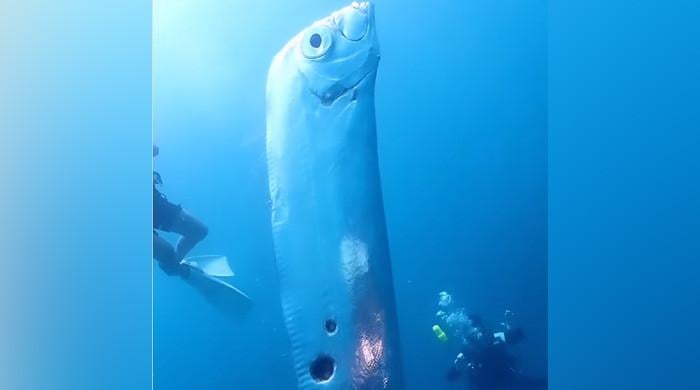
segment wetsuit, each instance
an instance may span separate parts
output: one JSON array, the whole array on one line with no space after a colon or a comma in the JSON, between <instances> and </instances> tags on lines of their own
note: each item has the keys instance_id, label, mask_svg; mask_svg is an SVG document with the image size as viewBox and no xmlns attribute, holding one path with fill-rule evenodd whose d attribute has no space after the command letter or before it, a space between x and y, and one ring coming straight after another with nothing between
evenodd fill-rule
<instances>
[{"instance_id":1,"label":"wetsuit","mask_svg":"<svg viewBox=\"0 0 700 390\"><path fill-rule=\"evenodd\" d=\"M163 231L169 231L174 222L180 215L182 211L181 205L172 203L168 200L166 195L161 192L157 189L157 185L162 184L162 180L160 176L161 175L154 171L153 190L153 228Z\"/></svg>"},{"instance_id":2,"label":"wetsuit","mask_svg":"<svg viewBox=\"0 0 700 390\"><path fill-rule=\"evenodd\" d=\"M470 338L468 343L460 350L463 355L461 363L462 368L453 365L448 372L448 380L455 381L464 374L467 378L470 390L526 390L547 389L547 380L528 377L516 368L515 358L507 350L507 343L499 341L493 336L493 332L482 331L480 338Z\"/></svg>"}]
</instances>

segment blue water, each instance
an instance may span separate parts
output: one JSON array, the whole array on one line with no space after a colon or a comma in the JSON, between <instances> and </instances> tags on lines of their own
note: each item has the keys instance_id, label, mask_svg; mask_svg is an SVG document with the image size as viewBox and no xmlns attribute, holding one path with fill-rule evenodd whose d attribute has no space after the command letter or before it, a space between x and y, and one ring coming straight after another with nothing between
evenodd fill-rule
<instances>
[{"instance_id":1,"label":"blue water","mask_svg":"<svg viewBox=\"0 0 700 390\"><path fill-rule=\"evenodd\" d=\"M495 327L506 309L513 310L528 336L514 351L526 372L544 376L547 366L547 112L546 79L547 43L546 1L375 1L382 54L376 89L378 145L401 334L405 379L408 390L466 388L445 382L445 372L456 352L456 345L438 343L432 333L439 291L447 290L470 311L480 314ZM153 79L155 139L162 151L155 163L165 182L163 192L208 224L210 234L191 254L227 254L237 274L235 283L255 299L250 312L222 313L179 278L169 278L156 267L154 277L154 381L156 389L294 389L296 384L280 306L271 236L265 152L265 87L267 68L274 54L298 31L349 2L316 0L236 2L213 0L171 2L156 0L154 12Z\"/></svg>"}]
</instances>

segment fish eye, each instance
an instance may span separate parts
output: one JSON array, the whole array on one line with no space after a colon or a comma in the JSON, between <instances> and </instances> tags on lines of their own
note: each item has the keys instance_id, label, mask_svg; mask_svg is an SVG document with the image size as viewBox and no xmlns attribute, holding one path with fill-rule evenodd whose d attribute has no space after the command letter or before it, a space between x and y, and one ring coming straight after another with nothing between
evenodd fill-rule
<instances>
[{"instance_id":1,"label":"fish eye","mask_svg":"<svg viewBox=\"0 0 700 390\"><path fill-rule=\"evenodd\" d=\"M326 54L332 43L332 35L330 30L324 26L311 27L301 43L303 55L307 58L312 59L318 58Z\"/></svg>"},{"instance_id":2,"label":"fish eye","mask_svg":"<svg viewBox=\"0 0 700 390\"><path fill-rule=\"evenodd\" d=\"M321 46L322 40L321 36L317 33L314 33L310 38L309 42L313 48L318 48Z\"/></svg>"}]
</instances>

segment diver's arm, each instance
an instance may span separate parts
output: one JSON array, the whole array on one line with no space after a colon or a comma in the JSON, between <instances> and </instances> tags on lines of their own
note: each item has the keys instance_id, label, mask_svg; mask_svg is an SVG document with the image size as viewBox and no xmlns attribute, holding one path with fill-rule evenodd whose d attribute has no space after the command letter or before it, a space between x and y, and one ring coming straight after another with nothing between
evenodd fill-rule
<instances>
[{"instance_id":1,"label":"diver's arm","mask_svg":"<svg viewBox=\"0 0 700 390\"><path fill-rule=\"evenodd\" d=\"M154 144L153 145L153 157L154 157L158 156L159 152L159 148L158 145Z\"/></svg>"},{"instance_id":2,"label":"diver's arm","mask_svg":"<svg viewBox=\"0 0 700 390\"><path fill-rule=\"evenodd\" d=\"M456 357L452 364L448 370L447 375L447 381L454 381L460 378L464 370L466 364L464 355L461 351Z\"/></svg>"},{"instance_id":3,"label":"diver's arm","mask_svg":"<svg viewBox=\"0 0 700 390\"><path fill-rule=\"evenodd\" d=\"M513 323L514 314L511 310L506 310L504 316L504 322L500 323L503 326L503 330L499 332L494 332L494 338L497 343L514 344L518 344L524 337L524 333L521 327L514 326Z\"/></svg>"}]
</instances>

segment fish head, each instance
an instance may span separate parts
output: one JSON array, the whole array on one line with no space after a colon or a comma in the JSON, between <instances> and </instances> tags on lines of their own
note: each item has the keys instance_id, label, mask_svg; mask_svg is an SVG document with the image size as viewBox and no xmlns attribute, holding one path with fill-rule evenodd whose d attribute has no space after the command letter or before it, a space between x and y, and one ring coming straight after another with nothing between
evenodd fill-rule
<instances>
[{"instance_id":1,"label":"fish head","mask_svg":"<svg viewBox=\"0 0 700 390\"><path fill-rule=\"evenodd\" d=\"M362 87L362 84L370 84L369 89L373 87L380 56L379 46L375 28L374 7L371 2L355 2L314 23L299 33L293 41L294 48L293 53L299 73L303 78L307 89L324 103L328 104L336 100L341 96Z\"/></svg>"}]
</instances>

